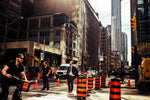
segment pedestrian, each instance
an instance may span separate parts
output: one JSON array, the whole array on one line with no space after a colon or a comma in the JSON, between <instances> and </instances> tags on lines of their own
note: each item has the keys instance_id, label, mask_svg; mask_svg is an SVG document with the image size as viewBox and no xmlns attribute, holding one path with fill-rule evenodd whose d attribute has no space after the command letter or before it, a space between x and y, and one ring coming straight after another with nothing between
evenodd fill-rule
<instances>
[{"instance_id":1,"label":"pedestrian","mask_svg":"<svg viewBox=\"0 0 150 100\"><path fill-rule=\"evenodd\" d=\"M87 72L87 77L92 77L93 75L92 70L91 72L91 68L90 66Z\"/></svg>"},{"instance_id":2,"label":"pedestrian","mask_svg":"<svg viewBox=\"0 0 150 100\"><path fill-rule=\"evenodd\" d=\"M119 76L123 85L124 82L125 72L123 68L121 68L119 75Z\"/></svg>"},{"instance_id":3,"label":"pedestrian","mask_svg":"<svg viewBox=\"0 0 150 100\"><path fill-rule=\"evenodd\" d=\"M23 83L21 79L17 78L18 75L20 75L22 79L25 79L23 80L28 81L25 75L24 68L23 64L22 64L24 57L25 56L21 53L19 53L18 55L17 53L16 60L12 60L7 63L2 70L2 78L1 82L2 92L0 98L0 100L6 100L8 99L9 89L10 86L13 85L17 86L17 87L13 95L13 96L12 100L23 100L21 99L21 95L22 87Z\"/></svg>"},{"instance_id":4,"label":"pedestrian","mask_svg":"<svg viewBox=\"0 0 150 100\"><path fill-rule=\"evenodd\" d=\"M48 67L48 63L49 62L45 61L43 63L42 72L41 70L41 75L43 75L43 86L42 90L46 90L45 89L47 85L47 90L49 90L49 79L48 81L49 77L50 72L51 74L51 69L49 65Z\"/></svg>"},{"instance_id":5,"label":"pedestrian","mask_svg":"<svg viewBox=\"0 0 150 100\"><path fill-rule=\"evenodd\" d=\"M68 92L71 93L72 93L73 87L73 79L78 76L78 72L76 68L76 67L73 66L73 61L70 61L70 68L69 66L67 71L68 85Z\"/></svg>"},{"instance_id":6,"label":"pedestrian","mask_svg":"<svg viewBox=\"0 0 150 100\"><path fill-rule=\"evenodd\" d=\"M107 76L107 72L104 66L103 69L101 73L101 76L106 77Z\"/></svg>"}]
</instances>

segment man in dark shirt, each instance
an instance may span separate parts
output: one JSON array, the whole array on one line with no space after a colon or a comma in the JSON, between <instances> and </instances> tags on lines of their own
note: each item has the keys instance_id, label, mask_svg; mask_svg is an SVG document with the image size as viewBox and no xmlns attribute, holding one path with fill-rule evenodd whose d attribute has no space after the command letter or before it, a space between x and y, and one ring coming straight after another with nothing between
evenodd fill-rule
<instances>
[{"instance_id":1,"label":"man in dark shirt","mask_svg":"<svg viewBox=\"0 0 150 100\"><path fill-rule=\"evenodd\" d=\"M76 68L76 67L73 66L73 61L70 61L70 68L69 66L67 71L68 81L68 92L71 93L73 89L73 79L78 76L78 72Z\"/></svg>"},{"instance_id":2,"label":"man in dark shirt","mask_svg":"<svg viewBox=\"0 0 150 100\"><path fill-rule=\"evenodd\" d=\"M21 97L22 85L23 84L21 80L17 80L19 79L13 77L13 76L17 76L18 74L22 75L20 76L27 81L24 71L24 67L22 63L24 58L23 54L19 53L21 54L19 54L16 56L16 60L14 60L10 61L7 65L6 64L2 70L2 80L1 84L2 88L2 92L0 98L0 100L7 100L9 92L9 89L10 85L16 85L17 87L13 95L13 99L11 100L21 100L20 95Z\"/></svg>"},{"instance_id":3,"label":"man in dark shirt","mask_svg":"<svg viewBox=\"0 0 150 100\"><path fill-rule=\"evenodd\" d=\"M43 64L45 66L43 66L41 74L43 75L43 86L42 90L45 90L47 84L47 90L49 90L49 82L48 77L51 72L51 70L49 66L47 64L49 63L47 61L43 62Z\"/></svg>"}]
</instances>

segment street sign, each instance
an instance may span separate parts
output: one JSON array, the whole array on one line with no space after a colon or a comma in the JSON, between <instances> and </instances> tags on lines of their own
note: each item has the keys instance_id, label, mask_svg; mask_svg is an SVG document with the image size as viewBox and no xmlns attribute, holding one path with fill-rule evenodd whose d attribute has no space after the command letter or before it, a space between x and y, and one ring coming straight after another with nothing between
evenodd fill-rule
<instances>
[{"instance_id":1,"label":"street sign","mask_svg":"<svg viewBox=\"0 0 150 100\"><path fill-rule=\"evenodd\" d=\"M44 53L42 52L41 51L40 56L41 61L45 60L44 59Z\"/></svg>"}]
</instances>

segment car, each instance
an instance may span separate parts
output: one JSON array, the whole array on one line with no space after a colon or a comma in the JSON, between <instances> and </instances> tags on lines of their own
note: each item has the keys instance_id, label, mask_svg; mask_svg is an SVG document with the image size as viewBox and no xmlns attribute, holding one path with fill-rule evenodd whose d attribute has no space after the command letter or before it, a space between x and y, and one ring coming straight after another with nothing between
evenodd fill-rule
<instances>
[{"instance_id":1,"label":"car","mask_svg":"<svg viewBox=\"0 0 150 100\"><path fill-rule=\"evenodd\" d=\"M57 69L56 74L56 78L66 78L67 74L68 67L70 67L70 64L61 64L59 68ZM75 66L74 64L73 66Z\"/></svg>"}]
</instances>

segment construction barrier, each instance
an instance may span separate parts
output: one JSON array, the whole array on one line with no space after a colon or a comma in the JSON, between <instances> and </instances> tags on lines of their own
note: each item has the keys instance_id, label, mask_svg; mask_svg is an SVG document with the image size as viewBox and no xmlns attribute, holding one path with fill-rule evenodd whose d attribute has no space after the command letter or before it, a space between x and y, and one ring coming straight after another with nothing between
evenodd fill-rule
<instances>
[{"instance_id":1,"label":"construction barrier","mask_svg":"<svg viewBox=\"0 0 150 100\"><path fill-rule=\"evenodd\" d=\"M95 79L95 88L96 90L100 89L100 76L96 76Z\"/></svg>"},{"instance_id":2,"label":"construction barrier","mask_svg":"<svg viewBox=\"0 0 150 100\"><path fill-rule=\"evenodd\" d=\"M35 82L34 89L38 89L38 80L36 78Z\"/></svg>"},{"instance_id":3,"label":"construction barrier","mask_svg":"<svg viewBox=\"0 0 150 100\"><path fill-rule=\"evenodd\" d=\"M93 89L93 77L88 77L88 91L92 91Z\"/></svg>"},{"instance_id":4,"label":"construction barrier","mask_svg":"<svg viewBox=\"0 0 150 100\"><path fill-rule=\"evenodd\" d=\"M75 84L77 84L77 77L75 80Z\"/></svg>"},{"instance_id":5,"label":"construction barrier","mask_svg":"<svg viewBox=\"0 0 150 100\"><path fill-rule=\"evenodd\" d=\"M121 100L121 89L120 86L121 88L120 84L120 80L118 79L111 79L110 93L110 100Z\"/></svg>"},{"instance_id":6,"label":"construction barrier","mask_svg":"<svg viewBox=\"0 0 150 100\"><path fill-rule=\"evenodd\" d=\"M127 86L131 86L130 83L130 77L128 77L128 82Z\"/></svg>"},{"instance_id":7,"label":"construction barrier","mask_svg":"<svg viewBox=\"0 0 150 100\"><path fill-rule=\"evenodd\" d=\"M60 86L59 77L57 81L57 86Z\"/></svg>"},{"instance_id":8,"label":"construction barrier","mask_svg":"<svg viewBox=\"0 0 150 100\"><path fill-rule=\"evenodd\" d=\"M101 78L101 87L104 88L105 88L105 85L106 79L103 75Z\"/></svg>"},{"instance_id":9,"label":"construction barrier","mask_svg":"<svg viewBox=\"0 0 150 100\"><path fill-rule=\"evenodd\" d=\"M77 100L85 100L87 96L87 81L86 77L82 76L80 76L79 78L78 76L77 83Z\"/></svg>"},{"instance_id":10,"label":"construction barrier","mask_svg":"<svg viewBox=\"0 0 150 100\"><path fill-rule=\"evenodd\" d=\"M24 82L22 88L22 90L28 92L29 91L30 83L28 82Z\"/></svg>"}]
</instances>

